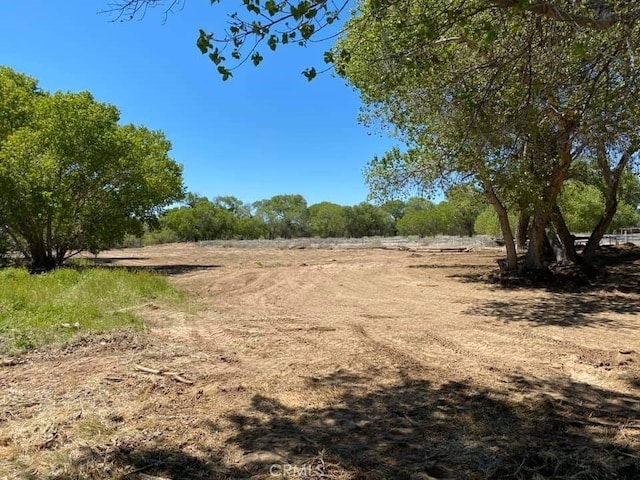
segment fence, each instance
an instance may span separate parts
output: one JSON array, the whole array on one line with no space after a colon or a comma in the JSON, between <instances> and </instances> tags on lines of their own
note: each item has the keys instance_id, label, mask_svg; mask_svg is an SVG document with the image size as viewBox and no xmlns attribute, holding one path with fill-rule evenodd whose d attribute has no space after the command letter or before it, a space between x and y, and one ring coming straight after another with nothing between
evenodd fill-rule
<instances>
[{"instance_id":1,"label":"fence","mask_svg":"<svg viewBox=\"0 0 640 480\"><path fill-rule=\"evenodd\" d=\"M423 238L415 236L405 237L375 237L353 238L309 238L262 240L215 240L198 242L198 246L207 247L250 248L272 248L293 249L297 248L322 249L336 249L381 248L398 249L409 248L413 249L426 248L472 248L495 247L499 245L494 238L484 235L479 235L472 237L442 236Z\"/></svg>"}]
</instances>

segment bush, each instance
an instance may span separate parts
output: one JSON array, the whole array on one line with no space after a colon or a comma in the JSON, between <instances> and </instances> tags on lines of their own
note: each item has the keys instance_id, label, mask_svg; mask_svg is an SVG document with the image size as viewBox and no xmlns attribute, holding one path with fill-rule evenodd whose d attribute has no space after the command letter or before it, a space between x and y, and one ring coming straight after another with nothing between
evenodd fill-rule
<instances>
[{"instance_id":1,"label":"bush","mask_svg":"<svg viewBox=\"0 0 640 480\"><path fill-rule=\"evenodd\" d=\"M160 230L152 231L145 233L142 239L142 245L145 246L161 244L170 243L174 243L178 242L183 241L180 237L175 231L166 228Z\"/></svg>"}]
</instances>

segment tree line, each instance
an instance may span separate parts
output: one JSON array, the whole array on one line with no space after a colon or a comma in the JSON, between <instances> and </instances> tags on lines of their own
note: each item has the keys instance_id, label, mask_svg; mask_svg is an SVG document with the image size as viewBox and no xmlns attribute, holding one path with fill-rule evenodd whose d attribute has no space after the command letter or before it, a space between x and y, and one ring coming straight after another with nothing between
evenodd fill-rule
<instances>
[{"instance_id":1,"label":"tree line","mask_svg":"<svg viewBox=\"0 0 640 480\"><path fill-rule=\"evenodd\" d=\"M469 236L480 234L502 237L498 219L480 190L468 184L448 188L444 201L437 204L426 198L414 197L407 200L390 200L378 205L365 202L349 207L326 201L307 206L304 196L297 194L279 195L252 203L245 203L233 196L217 196L213 200L189 192L182 205L168 209L149 224L142 240L144 244L233 239L266 239L310 237L329 238L357 238L371 236L415 236L426 237L438 235ZM576 233L590 231L604 207L602 187L577 181L566 184L560 203L570 229ZM625 176L621 205L610 227L610 231L639 224L640 180L630 173ZM512 215L510 221L517 228L517 217Z\"/></svg>"}]
</instances>

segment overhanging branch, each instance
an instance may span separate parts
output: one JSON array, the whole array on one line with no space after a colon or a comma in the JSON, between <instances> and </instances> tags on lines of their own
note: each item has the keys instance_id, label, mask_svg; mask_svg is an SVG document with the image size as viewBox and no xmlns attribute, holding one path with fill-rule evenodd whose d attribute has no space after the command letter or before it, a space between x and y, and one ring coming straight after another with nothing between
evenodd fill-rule
<instances>
[{"instance_id":1,"label":"overhanging branch","mask_svg":"<svg viewBox=\"0 0 640 480\"><path fill-rule=\"evenodd\" d=\"M496 7L503 8L512 8L526 11L543 16L550 19L561 22L574 24L575 26L600 30L607 30L619 22L632 19L631 17L619 15L609 11L609 8L602 8L597 12L597 16L589 16L570 13L564 10L550 2L523 2L520 0L487 0L487 2ZM633 19L638 16L634 14ZM600 2L605 7L604 2Z\"/></svg>"}]
</instances>

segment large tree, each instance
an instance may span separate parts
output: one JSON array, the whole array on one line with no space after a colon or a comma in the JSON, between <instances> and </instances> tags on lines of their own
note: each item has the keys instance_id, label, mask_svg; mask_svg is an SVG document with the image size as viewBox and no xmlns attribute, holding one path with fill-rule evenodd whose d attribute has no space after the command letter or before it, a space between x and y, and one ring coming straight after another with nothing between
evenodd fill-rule
<instances>
[{"instance_id":1,"label":"large tree","mask_svg":"<svg viewBox=\"0 0 640 480\"><path fill-rule=\"evenodd\" d=\"M638 89L635 59L640 52L638 23L628 4L615 4L622 13L610 13L611 23L585 14L601 14L586 6L579 10L553 10L544 15L526 2L519 2L521 9L506 8L506 2L467 2L461 6L435 0L386 4L371 0L363 0L356 15L348 23L345 36L335 48L338 70L360 92L370 119L386 123L410 148L405 152L392 151L383 158L374 160L370 173L375 189L391 180L392 188L403 182L431 182L438 178L454 183L467 179L477 182L498 214L508 251L508 267L516 266L515 246L507 209L512 204L532 216L527 266L535 269L544 267L543 247L550 236L559 235L568 250L570 241L556 203L573 162L583 153L598 157L613 200L617 192L618 173L636 154L637 125L635 119ZM612 218L606 213L600 227L595 228L592 236L597 244ZM606 211L616 213L614 200Z\"/></svg>"},{"instance_id":2,"label":"large tree","mask_svg":"<svg viewBox=\"0 0 640 480\"><path fill-rule=\"evenodd\" d=\"M35 81L1 66L0 81L3 97L12 99L12 105L1 104L3 138L0 138L0 224L35 269L49 269L62 264L67 258L85 249L94 252L120 241L129 233L139 233L143 221L183 196L181 167L167 155L171 146L162 133L131 125L118 125L119 113L115 107L95 101L90 93L49 93L38 90Z\"/></svg>"}]
</instances>

